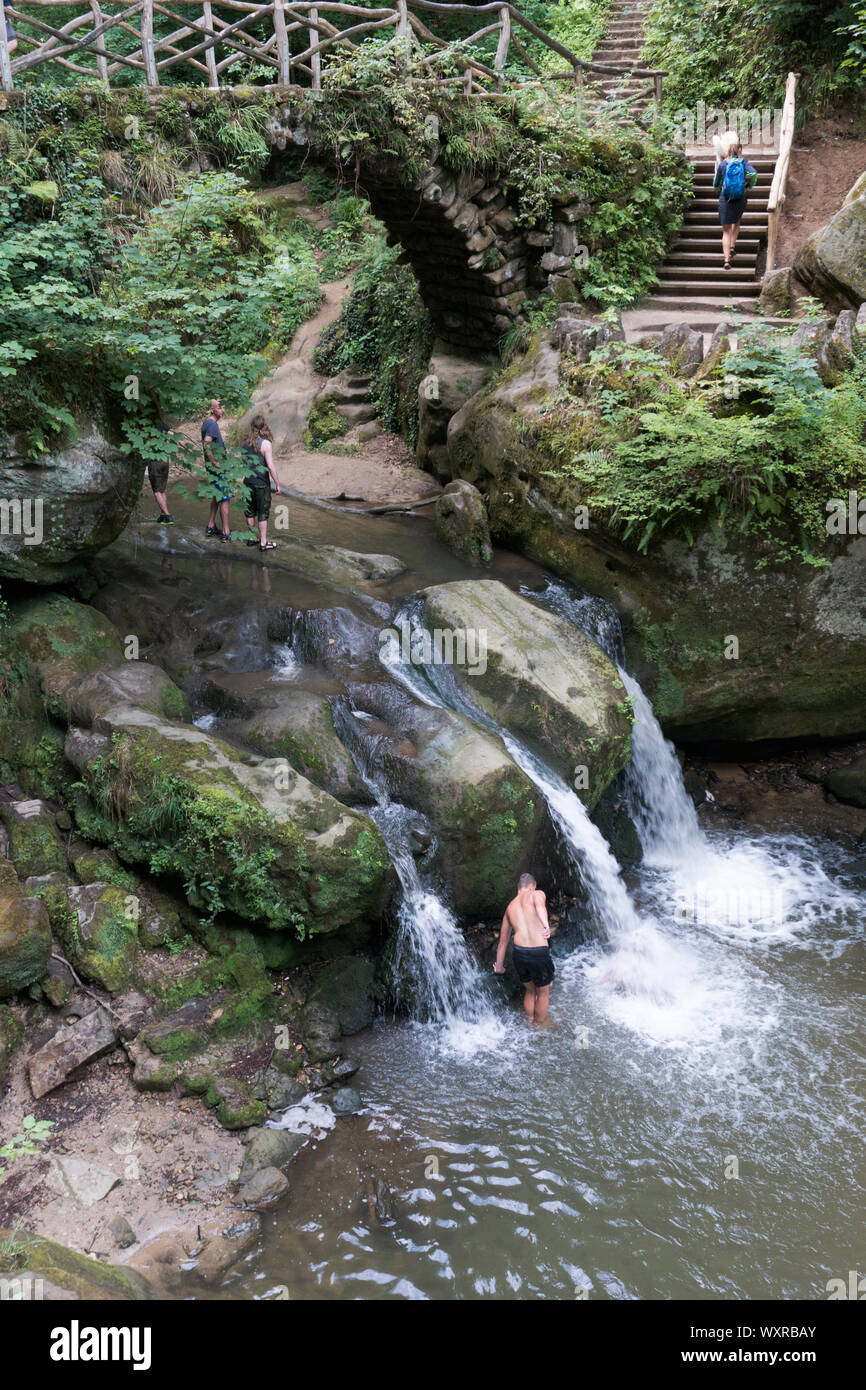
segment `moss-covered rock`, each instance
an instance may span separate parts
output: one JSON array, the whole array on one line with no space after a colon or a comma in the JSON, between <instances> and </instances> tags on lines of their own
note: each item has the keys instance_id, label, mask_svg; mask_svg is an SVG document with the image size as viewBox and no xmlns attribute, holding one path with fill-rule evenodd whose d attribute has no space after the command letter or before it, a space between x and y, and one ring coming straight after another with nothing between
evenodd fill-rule
<instances>
[{"instance_id":1,"label":"moss-covered rock","mask_svg":"<svg viewBox=\"0 0 866 1390\"><path fill-rule=\"evenodd\" d=\"M138 904L136 898L120 889L100 882L70 889L69 902L76 920L61 933L64 945L74 966L80 975L112 993L119 992L131 983L136 957Z\"/></svg>"},{"instance_id":2,"label":"moss-covered rock","mask_svg":"<svg viewBox=\"0 0 866 1390\"><path fill-rule=\"evenodd\" d=\"M0 817L9 837L9 856L20 878L65 870L67 866L66 853L52 813L41 800L27 800L0 804Z\"/></svg>"},{"instance_id":3,"label":"moss-covered rock","mask_svg":"<svg viewBox=\"0 0 866 1390\"><path fill-rule=\"evenodd\" d=\"M133 454L124 455L93 420L79 420L75 441L49 449L35 459L20 445L21 441L7 435L0 440L0 495L23 506L23 524L5 536L0 555L0 576L38 584L57 583L80 571L83 562L115 539L127 523L142 485L143 465Z\"/></svg>"},{"instance_id":4,"label":"moss-covered rock","mask_svg":"<svg viewBox=\"0 0 866 1390\"><path fill-rule=\"evenodd\" d=\"M51 949L51 931L46 911L38 899L23 896L17 885L0 885L0 997L6 997L28 987L44 975Z\"/></svg>"},{"instance_id":5,"label":"moss-covered rock","mask_svg":"<svg viewBox=\"0 0 866 1390\"><path fill-rule=\"evenodd\" d=\"M188 724L171 721L164 715L166 694L174 688L160 668L123 661L119 633L94 609L52 596L14 606L6 644L19 676L6 709L14 718L16 700L30 699L34 685L52 716L73 724L64 743L65 756L80 776L67 792L79 831L88 840L110 846L126 864L145 864L151 872L175 875L187 884L190 904L211 916L223 909L272 929L290 929L296 937L360 928L380 916L392 886L389 856L376 826L314 786L280 759L251 766L232 748Z\"/></svg>"},{"instance_id":6,"label":"moss-covered rock","mask_svg":"<svg viewBox=\"0 0 866 1390\"><path fill-rule=\"evenodd\" d=\"M0 1229L0 1271L12 1276L25 1270L40 1276L82 1300L149 1300L155 1296L149 1282L137 1271L104 1263L69 1249L41 1236L18 1230Z\"/></svg>"},{"instance_id":7,"label":"moss-covered rock","mask_svg":"<svg viewBox=\"0 0 866 1390\"><path fill-rule=\"evenodd\" d=\"M483 499L477 488L464 480L458 479L448 484L437 501L434 524L437 536L456 553L472 564L486 564L492 559L492 551L487 514Z\"/></svg>"},{"instance_id":8,"label":"moss-covered rock","mask_svg":"<svg viewBox=\"0 0 866 1390\"><path fill-rule=\"evenodd\" d=\"M375 970L373 963L358 957L349 957L326 966L318 975L308 997L308 1002L317 1003L337 1019L342 1034L349 1035L360 1031L372 1023L374 1011L374 998L373 985Z\"/></svg>"},{"instance_id":9,"label":"moss-covered rock","mask_svg":"<svg viewBox=\"0 0 866 1390\"><path fill-rule=\"evenodd\" d=\"M230 731L252 747L270 757L284 756L298 772L337 799L356 804L370 800L369 792L335 730L332 711L328 699L318 694L298 689L284 691L278 703L263 709L251 717L229 726Z\"/></svg>"},{"instance_id":10,"label":"moss-covered rock","mask_svg":"<svg viewBox=\"0 0 866 1390\"><path fill-rule=\"evenodd\" d=\"M479 645L475 662L449 664L448 672L463 694L496 722L526 740L570 784L574 784L590 809L630 757L631 709L615 667L606 654L574 626L517 595L496 580L456 582L423 591L423 616L429 631L476 633ZM586 769L585 776L577 777L577 768Z\"/></svg>"}]
</instances>

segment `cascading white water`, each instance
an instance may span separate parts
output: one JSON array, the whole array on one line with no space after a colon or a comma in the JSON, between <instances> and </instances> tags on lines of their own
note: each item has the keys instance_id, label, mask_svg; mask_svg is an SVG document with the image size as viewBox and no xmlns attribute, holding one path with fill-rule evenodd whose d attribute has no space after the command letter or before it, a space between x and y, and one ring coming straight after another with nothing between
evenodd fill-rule
<instances>
[{"instance_id":1,"label":"cascading white water","mask_svg":"<svg viewBox=\"0 0 866 1390\"><path fill-rule=\"evenodd\" d=\"M468 1046L467 1026L495 1024L490 998L484 993L479 969L469 952L453 913L431 882L424 882L411 848L412 824L424 821L420 814L391 799L381 771L374 767L376 738L366 742L350 722L352 718L363 718L364 711L337 710L336 718L359 772L376 802L368 813L382 833L401 886L401 900L397 911L398 925L392 963L393 978L400 983L407 1006L414 1018L444 1024L447 1033L458 1046L461 1036Z\"/></svg>"},{"instance_id":2,"label":"cascading white water","mask_svg":"<svg viewBox=\"0 0 866 1390\"><path fill-rule=\"evenodd\" d=\"M580 969L599 985L608 1016L661 1042L715 1040L742 1011L743 981L738 970L701 954L682 931L695 926L710 933L765 944L805 933L811 920L835 905L841 913L851 910L852 895L826 877L813 848L803 844L800 858L790 837L784 841L711 843L700 827L683 783L675 751L664 735L640 686L624 670L621 632L615 612L600 599L573 597L563 586L551 583L545 593L531 595L581 628L613 657L634 700L633 758L628 770L629 798L645 855L639 912L630 897L613 854L577 795L516 737L472 704L441 665L421 668L394 660L387 663L393 676L426 703L456 707L498 735L517 764L544 795L556 828L590 898L595 936L608 944L606 951L571 957L564 970ZM418 615L411 610L400 617L418 627Z\"/></svg>"},{"instance_id":3,"label":"cascading white water","mask_svg":"<svg viewBox=\"0 0 866 1390\"><path fill-rule=\"evenodd\" d=\"M551 581L543 592L531 595L574 624L606 651L614 663L633 704L632 758L624 774L628 805L644 852L644 893L659 917L696 925L712 933L765 944L806 934L810 924L832 911L844 914L853 906L852 895L831 881L821 866L813 846L797 836L777 837L762 835L759 841L704 832L685 787L673 743L666 739L650 703L637 681L625 670L623 641L619 620L612 606L600 598L573 595L563 583Z\"/></svg>"}]
</instances>

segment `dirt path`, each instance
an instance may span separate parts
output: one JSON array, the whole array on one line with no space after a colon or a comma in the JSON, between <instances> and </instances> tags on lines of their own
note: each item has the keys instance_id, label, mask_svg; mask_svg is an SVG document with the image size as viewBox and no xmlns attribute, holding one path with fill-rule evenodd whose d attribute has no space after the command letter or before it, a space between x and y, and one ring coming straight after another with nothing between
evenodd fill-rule
<instances>
[{"instance_id":1,"label":"dirt path","mask_svg":"<svg viewBox=\"0 0 866 1390\"><path fill-rule=\"evenodd\" d=\"M825 225L842 204L845 196L856 180L866 169L866 139L856 137L854 123L849 115L811 120L795 137L786 188L786 195L776 253L776 266L791 266L796 253L810 235Z\"/></svg>"}]
</instances>

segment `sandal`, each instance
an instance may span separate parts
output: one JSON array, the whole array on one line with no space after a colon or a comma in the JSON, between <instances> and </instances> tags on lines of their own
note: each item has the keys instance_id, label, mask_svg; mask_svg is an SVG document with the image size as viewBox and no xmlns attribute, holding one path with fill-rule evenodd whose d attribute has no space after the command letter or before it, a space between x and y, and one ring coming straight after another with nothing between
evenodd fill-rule
<instances>
[{"instance_id":1,"label":"sandal","mask_svg":"<svg viewBox=\"0 0 866 1390\"><path fill-rule=\"evenodd\" d=\"M206 538L216 537L219 533L215 527L207 526L205 533Z\"/></svg>"},{"instance_id":2,"label":"sandal","mask_svg":"<svg viewBox=\"0 0 866 1390\"><path fill-rule=\"evenodd\" d=\"M723 269L726 270L731 269L731 263L728 259L724 262Z\"/></svg>"},{"instance_id":3,"label":"sandal","mask_svg":"<svg viewBox=\"0 0 866 1390\"><path fill-rule=\"evenodd\" d=\"M276 549L276 543L272 541L268 541L264 544L259 546L262 552Z\"/></svg>"},{"instance_id":4,"label":"sandal","mask_svg":"<svg viewBox=\"0 0 866 1390\"><path fill-rule=\"evenodd\" d=\"M230 543L232 540L232 536L230 532L228 533L222 533L220 538L223 543Z\"/></svg>"}]
</instances>

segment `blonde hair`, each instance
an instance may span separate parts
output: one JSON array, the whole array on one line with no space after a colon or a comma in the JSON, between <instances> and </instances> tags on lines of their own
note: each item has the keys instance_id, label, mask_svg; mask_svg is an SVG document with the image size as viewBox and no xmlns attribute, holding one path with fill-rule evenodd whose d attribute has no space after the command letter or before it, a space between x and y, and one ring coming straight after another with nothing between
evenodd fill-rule
<instances>
[{"instance_id":1,"label":"blonde hair","mask_svg":"<svg viewBox=\"0 0 866 1390\"><path fill-rule=\"evenodd\" d=\"M722 138L721 145L724 158L728 159L733 155L739 155L742 148L741 142L738 133L730 129Z\"/></svg>"}]
</instances>

